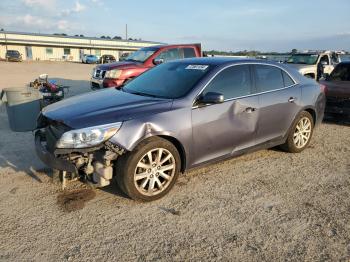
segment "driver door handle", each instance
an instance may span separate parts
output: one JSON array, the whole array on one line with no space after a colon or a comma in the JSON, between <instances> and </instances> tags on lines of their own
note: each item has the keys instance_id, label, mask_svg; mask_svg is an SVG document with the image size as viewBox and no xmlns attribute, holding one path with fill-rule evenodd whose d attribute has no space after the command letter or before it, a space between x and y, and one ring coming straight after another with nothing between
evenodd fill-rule
<instances>
[{"instance_id":1,"label":"driver door handle","mask_svg":"<svg viewBox=\"0 0 350 262\"><path fill-rule=\"evenodd\" d=\"M248 114L255 112L256 110L256 108L249 107L244 110L245 113L250 113Z\"/></svg>"}]
</instances>

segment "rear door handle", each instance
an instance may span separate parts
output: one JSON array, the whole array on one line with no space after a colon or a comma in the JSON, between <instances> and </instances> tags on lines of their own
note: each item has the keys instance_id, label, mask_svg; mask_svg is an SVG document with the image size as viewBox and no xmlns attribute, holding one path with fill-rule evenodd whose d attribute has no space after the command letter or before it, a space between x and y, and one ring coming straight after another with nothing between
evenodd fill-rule
<instances>
[{"instance_id":1,"label":"rear door handle","mask_svg":"<svg viewBox=\"0 0 350 262\"><path fill-rule=\"evenodd\" d=\"M249 113L249 114L254 112L255 110L256 112L256 108L249 107L244 110L245 113Z\"/></svg>"},{"instance_id":2,"label":"rear door handle","mask_svg":"<svg viewBox=\"0 0 350 262\"><path fill-rule=\"evenodd\" d=\"M296 99L295 97L290 97L288 101L288 102L293 103L297 100Z\"/></svg>"}]
</instances>

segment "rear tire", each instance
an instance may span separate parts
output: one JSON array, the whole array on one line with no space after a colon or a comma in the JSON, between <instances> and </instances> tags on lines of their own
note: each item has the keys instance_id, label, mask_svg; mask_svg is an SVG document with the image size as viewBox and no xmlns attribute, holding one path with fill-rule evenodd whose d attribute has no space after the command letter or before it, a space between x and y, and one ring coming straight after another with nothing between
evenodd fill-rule
<instances>
[{"instance_id":1,"label":"rear tire","mask_svg":"<svg viewBox=\"0 0 350 262\"><path fill-rule=\"evenodd\" d=\"M306 149L309 144L311 140L314 128L314 123L313 118L310 113L306 112L308 111L304 111L300 113L289 132L286 142L281 147L284 151L292 153L299 153Z\"/></svg>"},{"instance_id":2,"label":"rear tire","mask_svg":"<svg viewBox=\"0 0 350 262\"><path fill-rule=\"evenodd\" d=\"M116 174L116 178L118 185L123 192L131 198L135 200L146 201L153 201L161 198L169 192L174 185L180 172L181 162L179 153L174 145L167 140L157 137L153 137L142 142L131 152L124 155L118 160Z\"/></svg>"}]
</instances>

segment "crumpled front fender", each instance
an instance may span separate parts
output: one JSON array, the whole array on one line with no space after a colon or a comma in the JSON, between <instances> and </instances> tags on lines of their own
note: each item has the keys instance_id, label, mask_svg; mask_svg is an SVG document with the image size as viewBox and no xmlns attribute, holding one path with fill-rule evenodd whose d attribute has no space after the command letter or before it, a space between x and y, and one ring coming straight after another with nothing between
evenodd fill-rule
<instances>
[{"instance_id":1,"label":"crumpled front fender","mask_svg":"<svg viewBox=\"0 0 350 262\"><path fill-rule=\"evenodd\" d=\"M112 137L109 141L120 146L128 151L132 151L140 142L150 137L157 136L167 136L175 139L180 142L186 154L186 158L190 154L190 150L192 141L192 136L191 113L190 109L181 109L144 117L124 122L121 128L116 135ZM178 119L181 119L181 126L179 123Z\"/></svg>"}]
</instances>

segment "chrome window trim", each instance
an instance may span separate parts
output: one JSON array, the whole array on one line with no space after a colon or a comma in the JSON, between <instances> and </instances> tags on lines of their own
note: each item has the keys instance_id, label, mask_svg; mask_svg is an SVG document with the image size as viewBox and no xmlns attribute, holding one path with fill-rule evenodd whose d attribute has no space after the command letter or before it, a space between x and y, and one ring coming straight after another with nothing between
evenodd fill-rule
<instances>
[{"instance_id":1,"label":"chrome window trim","mask_svg":"<svg viewBox=\"0 0 350 262\"><path fill-rule=\"evenodd\" d=\"M265 63L262 63L251 62L247 63L240 63L226 66L217 72L205 85L196 96L192 103L192 109L194 109L198 108L198 106L194 106L194 104L197 99L207 86L213 81L215 77L223 71L231 67L243 65L264 65L276 67L283 71L293 80L294 84L289 86L277 89L252 94L243 96L226 99L225 99L223 103L234 100L250 97L263 94L269 93L286 89L299 85L292 75L283 68L277 65Z\"/></svg>"}]
</instances>

